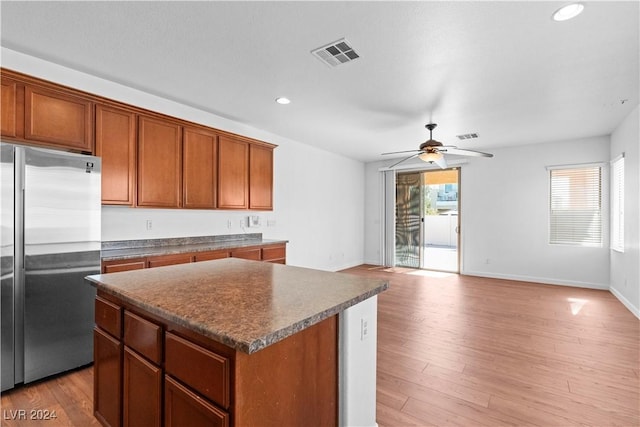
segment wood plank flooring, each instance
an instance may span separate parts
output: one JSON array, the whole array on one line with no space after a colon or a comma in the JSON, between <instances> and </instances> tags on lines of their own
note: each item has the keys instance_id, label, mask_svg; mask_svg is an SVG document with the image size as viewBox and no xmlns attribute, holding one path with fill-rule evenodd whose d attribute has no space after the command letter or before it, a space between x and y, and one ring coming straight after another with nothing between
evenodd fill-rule
<instances>
[{"instance_id":1,"label":"wood plank flooring","mask_svg":"<svg viewBox=\"0 0 640 427\"><path fill-rule=\"evenodd\" d=\"M391 282L390 289L379 296L377 418L380 427L404 426L640 426L640 322L610 292L400 269L387 269L366 265L344 271L365 276L385 278ZM98 426L92 415L92 368L86 368L2 394L0 423L4 426ZM57 419L46 421L6 419L19 410L56 410Z\"/></svg>"},{"instance_id":2,"label":"wood plank flooring","mask_svg":"<svg viewBox=\"0 0 640 427\"><path fill-rule=\"evenodd\" d=\"M371 266L361 266L345 272L389 279L391 288L379 296L377 418L380 427L407 426L640 426L640 348L640 321L609 292L403 269L388 269Z\"/></svg>"},{"instance_id":3,"label":"wood plank flooring","mask_svg":"<svg viewBox=\"0 0 640 427\"><path fill-rule=\"evenodd\" d=\"M23 427L32 426L55 427L82 427L101 426L93 414L93 367L86 367L71 372L33 383L2 393L0 416L0 425L7 427L19 426Z\"/></svg>"}]
</instances>

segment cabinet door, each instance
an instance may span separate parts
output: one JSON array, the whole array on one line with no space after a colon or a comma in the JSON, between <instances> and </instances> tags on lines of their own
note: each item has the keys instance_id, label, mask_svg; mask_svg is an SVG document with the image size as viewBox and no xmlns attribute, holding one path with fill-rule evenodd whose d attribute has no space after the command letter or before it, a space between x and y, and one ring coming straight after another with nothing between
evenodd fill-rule
<instances>
[{"instance_id":1,"label":"cabinet door","mask_svg":"<svg viewBox=\"0 0 640 427\"><path fill-rule=\"evenodd\" d=\"M25 90L25 139L43 142L61 147L88 152L93 152L93 114L91 101L71 94L34 86L26 85Z\"/></svg>"},{"instance_id":2,"label":"cabinet door","mask_svg":"<svg viewBox=\"0 0 640 427\"><path fill-rule=\"evenodd\" d=\"M262 260L268 262L279 263L286 264L286 245L281 245L275 246L276 245L272 246L262 247Z\"/></svg>"},{"instance_id":3,"label":"cabinet door","mask_svg":"<svg viewBox=\"0 0 640 427\"><path fill-rule=\"evenodd\" d=\"M18 98L17 91L17 83L11 79L7 79L3 77L1 83L0 132L1 136L18 137L17 129L18 131L17 117L18 109L17 102Z\"/></svg>"},{"instance_id":4,"label":"cabinet door","mask_svg":"<svg viewBox=\"0 0 640 427\"><path fill-rule=\"evenodd\" d=\"M220 136L219 141L218 168L218 208L225 209L248 209L248 173L249 145L247 142L239 140L226 136Z\"/></svg>"},{"instance_id":5,"label":"cabinet door","mask_svg":"<svg viewBox=\"0 0 640 427\"><path fill-rule=\"evenodd\" d=\"M184 128L183 139L183 207L188 208L207 208L211 209L216 207L217 173L217 134L205 130L194 128Z\"/></svg>"},{"instance_id":6,"label":"cabinet door","mask_svg":"<svg viewBox=\"0 0 640 427\"><path fill-rule=\"evenodd\" d=\"M169 376L165 375L165 427L184 426L198 426L227 427L229 424L229 415L208 402L204 399L191 391Z\"/></svg>"},{"instance_id":7,"label":"cabinet door","mask_svg":"<svg viewBox=\"0 0 640 427\"><path fill-rule=\"evenodd\" d=\"M162 402L162 370L149 362L127 347L124 348L124 387L123 394L124 418L123 423L124 427L149 426L161 426Z\"/></svg>"},{"instance_id":8,"label":"cabinet door","mask_svg":"<svg viewBox=\"0 0 640 427\"><path fill-rule=\"evenodd\" d=\"M102 157L102 204L134 206L135 185L136 149L136 117L134 113L124 110L108 106L96 105L96 155Z\"/></svg>"},{"instance_id":9,"label":"cabinet door","mask_svg":"<svg viewBox=\"0 0 640 427\"><path fill-rule=\"evenodd\" d=\"M94 413L104 426L121 426L122 414L121 391L122 393L122 344L118 341L96 327L94 330Z\"/></svg>"},{"instance_id":10,"label":"cabinet door","mask_svg":"<svg viewBox=\"0 0 640 427\"><path fill-rule=\"evenodd\" d=\"M272 199L273 195L273 148L251 144L249 150L249 199L250 203L249 208L259 210L273 210L273 205Z\"/></svg>"},{"instance_id":11,"label":"cabinet door","mask_svg":"<svg viewBox=\"0 0 640 427\"><path fill-rule=\"evenodd\" d=\"M139 116L138 162L137 206L164 207L180 207L182 198L181 190L182 162L181 135L181 129L179 125L173 122Z\"/></svg>"}]
</instances>

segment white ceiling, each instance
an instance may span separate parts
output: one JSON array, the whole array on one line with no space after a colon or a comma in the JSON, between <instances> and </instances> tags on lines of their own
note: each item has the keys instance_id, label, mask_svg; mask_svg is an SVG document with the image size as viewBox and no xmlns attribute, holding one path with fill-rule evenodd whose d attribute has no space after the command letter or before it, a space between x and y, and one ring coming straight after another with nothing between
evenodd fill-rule
<instances>
[{"instance_id":1,"label":"white ceiling","mask_svg":"<svg viewBox=\"0 0 640 427\"><path fill-rule=\"evenodd\" d=\"M380 160L382 152L413 149L429 137L424 124L436 121L435 139L460 147L488 151L493 147L542 142L609 134L639 102L640 2L586 2L585 12L573 20L561 23L550 20L553 12L567 2L58 2L0 2L2 46L190 105L282 136L365 161ZM309 52L345 36L361 57L355 61L330 69ZM458 142L455 134L479 132L479 139ZM273 102L277 96L291 97L292 103L284 107Z\"/></svg>"}]
</instances>

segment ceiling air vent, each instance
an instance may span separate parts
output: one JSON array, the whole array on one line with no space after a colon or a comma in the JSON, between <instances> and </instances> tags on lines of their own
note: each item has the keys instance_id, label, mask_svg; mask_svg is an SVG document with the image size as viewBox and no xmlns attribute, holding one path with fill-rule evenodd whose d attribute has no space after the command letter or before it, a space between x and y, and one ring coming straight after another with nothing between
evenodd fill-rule
<instances>
[{"instance_id":1,"label":"ceiling air vent","mask_svg":"<svg viewBox=\"0 0 640 427\"><path fill-rule=\"evenodd\" d=\"M323 62L331 67L335 67L341 64L348 63L360 57L344 38L324 46L316 49L311 52L311 53Z\"/></svg>"},{"instance_id":2,"label":"ceiling air vent","mask_svg":"<svg viewBox=\"0 0 640 427\"><path fill-rule=\"evenodd\" d=\"M471 133L467 134L457 135L457 138L460 140L473 139L478 138L478 134L476 133Z\"/></svg>"}]
</instances>

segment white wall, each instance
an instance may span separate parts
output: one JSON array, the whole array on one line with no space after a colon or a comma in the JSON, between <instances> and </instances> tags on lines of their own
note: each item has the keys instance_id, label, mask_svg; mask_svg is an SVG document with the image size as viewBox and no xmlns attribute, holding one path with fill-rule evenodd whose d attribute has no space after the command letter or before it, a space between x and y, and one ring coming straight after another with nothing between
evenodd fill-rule
<instances>
[{"instance_id":1,"label":"white wall","mask_svg":"<svg viewBox=\"0 0 640 427\"><path fill-rule=\"evenodd\" d=\"M365 263L369 264L378 265L382 264L382 257L380 251L382 227L381 220L382 214L381 185L382 187L381 173L377 170L388 165L388 162L370 162L365 165L365 215L364 257Z\"/></svg>"},{"instance_id":2,"label":"white wall","mask_svg":"<svg viewBox=\"0 0 640 427\"><path fill-rule=\"evenodd\" d=\"M548 244L549 177L545 166L588 163L593 162L609 162L609 137L595 137L582 139L491 150L495 157L491 159L477 159L462 167L461 178L461 215L463 273L473 275L608 289L609 270L608 229L604 234L604 244L602 248L553 245ZM604 212L608 212L608 173L604 173L605 182L603 186Z\"/></svg>"},{"instance_id":3,"label":"white wall","mask_svg":"<svg viewBox=\"0 0 640 427\"><path fill-rule=\"evenodd\" d=\"M607 289L609 282L609 264L608 231L605 235L604 248L588 248L548 245L548 172L545 166L594 162L609 162L609 137L596 137L576 140L493 149L494 159L471 158L461 165L461 270L463 274ZM375 162L366 165L365 240L365 262L376 264L380 262L380 195L378 170L385 163ZM605 184L605 211L608 212L608 192Z\"/></svg>"},{"instance_id":4,"label":"white wall","mask_svg":"<svg viewBox=\"0 0 640 427\"><path fill-rule=\"evenodd\" d=\"M288 264L334 271L363 263L364 219L364 165L360 162L281 137L262 130L118 84L7 49L2 47L1 56L3 67L147 109L273 143L278 145L274 154L274 211L257 213L262 217L262 228L242 230L240 220L251 213L239 212L193 210L139 209L116 207L102 207L102 237L103 241L116 240L262 232L264 238L289 239L287 258ZM146 222L152 219L152 230L146 230ZM275 226L267 227L267 220L275 221ZM228 220L232 220L232 227L228 228Z\"/></svg>"},{"instance_id":5,"label":"white wall","mask_svg":"<svg viewBox=\"0 0 640 427\"><path fill-rule=\"evenodd\" d=\"M614 131L611 136L611 145L610 158L613 159L624 152L625 156L625 253L611 251L610 256L611 273L610 278L611 291L638 317L640 317L640 182L639 168L640 164L640 107L636 107L630 114Z\"/></svg>"}]
</instances>

